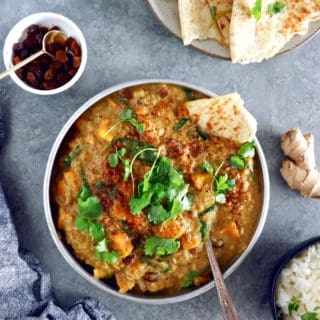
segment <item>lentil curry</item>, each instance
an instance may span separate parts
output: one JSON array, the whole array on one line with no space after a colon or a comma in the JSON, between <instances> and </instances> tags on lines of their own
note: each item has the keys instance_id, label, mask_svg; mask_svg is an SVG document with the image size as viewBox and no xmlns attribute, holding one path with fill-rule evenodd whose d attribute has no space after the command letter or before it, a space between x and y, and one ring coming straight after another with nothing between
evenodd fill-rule
<instances>
[{"instance_id":1,"label":"lentil curry","mask_svg":"<svg viewBox=\"0 0 320 320\"><path fill-rule=\"evenodd\" d=\"M259 220L262 203L262 178L258 159L254 154L254 141L241 145L229 140L207 135L194 125L185 107L185 102L205 97L200 93L174 85L152 84L127 88L102 99L83 114L76 122L65 139L55 164L52 189L57 227L77 258L92 269L94 277L107 280L115 277L120 292L153 293L174 293L185 287L205 284L212 279L205 247L205 239L210 236L212 240L219 265L223 271L234 262L248 246Z\"/></svg>"}]
</instances>

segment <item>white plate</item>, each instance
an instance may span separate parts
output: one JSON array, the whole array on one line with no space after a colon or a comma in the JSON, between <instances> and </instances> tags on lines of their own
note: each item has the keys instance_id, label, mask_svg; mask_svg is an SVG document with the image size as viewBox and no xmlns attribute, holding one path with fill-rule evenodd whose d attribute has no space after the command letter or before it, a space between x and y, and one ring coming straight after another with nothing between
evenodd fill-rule
<instances>
[{"instance_id":1,"label":"white plate","mask_svg":"<svg viewBox=\"0 0 320 320\"><path fill-rule=\"evenodd\" d=\"M147 0L154 14L163 25L165 27L174 35L181 40L181 33L179 16L178 7L178 0ZM197 41L197 40L192 42L191 47L203 53L213 57L230 60L230 53L229 49L223 47L217 42L213 40ZM281 50L277 55L281 55L290 51L300 46L308 41L320 31L320 20L317 21L310 24L309 30L306 35L302 36L296 36L288 43Z\"/></svg>"}]
</instances>

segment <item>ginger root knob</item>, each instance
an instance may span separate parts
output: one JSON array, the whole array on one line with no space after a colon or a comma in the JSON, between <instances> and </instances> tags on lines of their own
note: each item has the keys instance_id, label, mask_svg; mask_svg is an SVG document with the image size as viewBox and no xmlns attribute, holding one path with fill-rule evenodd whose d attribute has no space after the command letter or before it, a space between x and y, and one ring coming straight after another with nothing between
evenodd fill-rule
<instances>
[{"instance_id":1,"label":"ginger root knob","mask_svg":"<svg viewBox=\"0 0 320 320\"><path fill-rule=\"evenodd\" d=\"M316 198L320 198L320 173L317 168L315 161L314 150L314 138L312 134L303 135L299 128L293 128L281 137L281 147L285 154L289 159L284 160L280 171L283 177L290 187L299 191L303 197Z\"/></svg>"}]
</instances>

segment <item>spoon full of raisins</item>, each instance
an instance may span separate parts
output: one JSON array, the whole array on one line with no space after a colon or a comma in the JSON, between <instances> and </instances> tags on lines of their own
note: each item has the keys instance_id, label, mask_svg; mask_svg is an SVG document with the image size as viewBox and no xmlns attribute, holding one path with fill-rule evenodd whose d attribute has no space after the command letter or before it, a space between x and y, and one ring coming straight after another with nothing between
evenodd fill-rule
<instances>
[{"instance_id":1,"label":"spoon full of raisins","mask_svg":"<svg viewBox=\"0 0 320 320\"><path fill-rule=\"evenodd\" d=\"M9 69L1 73L0 74L0 80L7 76L12 72L14 72L18 70L44 54L46 54L54 58L56 58L55 57L54 53L50 53L50 44L56 42L60 39L66 41L67 37L62 31L58 30L51 30L46 33L43 38L42 43L42 49L16 64Z\"/></svg>"}]
</instances>

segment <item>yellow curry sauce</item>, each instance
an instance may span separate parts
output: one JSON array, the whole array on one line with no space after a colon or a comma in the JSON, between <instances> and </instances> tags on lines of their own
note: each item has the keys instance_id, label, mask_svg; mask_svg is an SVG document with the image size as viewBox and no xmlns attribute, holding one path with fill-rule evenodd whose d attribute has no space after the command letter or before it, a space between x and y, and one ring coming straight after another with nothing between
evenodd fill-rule
<instances>
[{"instance_id":1,"label":"yellow curry sauce","mask_svg":"<svg viewBox=\"0 0 320 320\"><path fill-rule=\"evenodd\" d=\"M94 276L101 279L115 278L120 292L160 292L171 293L176 292L187 286L194 285L199 286L211 280L205 248L204 226L208 226L219 265L224 270L245 250L255 231L260 214L262 203L262 181L258 158L246 159L249 168L239 169L230 166L230 156L235 154L240 146L233 141L215 137L207 137L201 134L188 117L184 104L187 100L203 98L202 94L173 85L159 84L132 87L113 94L101 100L82 115L76 122L61 147L54 170L53 189L53 197L57 211L57 225L67 243L71 246L75 256L84 263L92 267ZM161 223L155 224L150 221L150 208L144 208L140 214L131 214L130 200L141 190L139 185L153 164L136 158L132 166L133 185L131 176L124 182L124 159L130 164L135 154L128 151L127 141L140 141L140 144L153 149L149 150L158 161L165 157L187 186L191 208L180 213ZM79 193L84 182L91 191L93 197L97 197L103 209L101 215L95 220L102 224L106 241L107 251L115 253L114 263L108 263L96 255L97 242L89 233L89 229L80 230L76 226L76 219L79 214ZM172 254L154 255L146 254L146 242L151 236L160 239L172 239L176 246L176 252ZM221 204L215 203L215 188L214 179L225 174L234 181L234 188L226 192L226 202ZM132 118L144 126L142 135L138 132L137 127L128 121L120 121L128 107L132 110ZM200 168L207 161L214 168L216 176ZM109 160L122 149L126 149L126 154L117 158L118 163L113 163Z\"/></svg>"}]
</instances>

